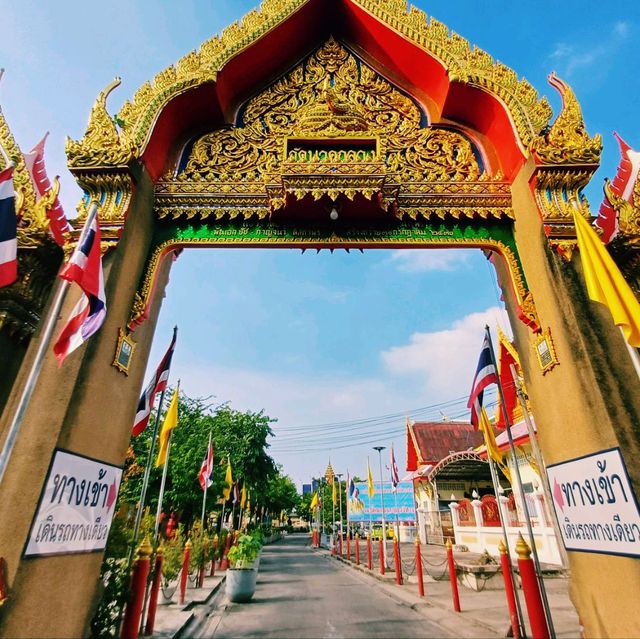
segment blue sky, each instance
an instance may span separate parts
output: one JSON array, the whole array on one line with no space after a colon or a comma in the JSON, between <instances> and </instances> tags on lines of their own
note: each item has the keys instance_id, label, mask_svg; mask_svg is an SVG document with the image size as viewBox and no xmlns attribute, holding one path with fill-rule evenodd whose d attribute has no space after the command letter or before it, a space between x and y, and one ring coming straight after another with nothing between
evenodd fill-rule
<instances>
[{"instance_id":1,"label":"blue sky","mask_svg":"<svg viewBox=\"0 0 640 639\"><path fill-rule=\"evenodd\" d=\"M404 463L404 412L465 396L469 391L484 323L506 322L496 290L495 278L479 251L373 251L364 253L269 251L186 250L174 266L150 361L153 368L169 340L172 325L179 324L180 334L173 373L189 394L214 395L240 409L261 409L277 419L274 455L298 483L323 472L330 456L335 470L364 474L372 444L395 445L397 457ZM0 41L0 64L6 71L0 86L0 105L19 144L26 152L48 129L47 163L50 174L62 175L62 202L71 217L80 194L65 166L64 137L80 138L96 95L116 74L124 83L110 98L109 107L113 113L141 84L256 5L245 0L168 2L155 0L89 3L72 0L57 3L0 1L4 35ZM636 72L640 65L640 9L637 2L541 1L531 4L508 2L421 0L414 3L524 76L558 108L560 101L545 81L551 69L572 85L583 106L588 131L603 133L605 145L602 166L586 191L595 212L599 203L602 179L615 173L619 153L610 132L615 129L635 148L640 148L640 83ZM418 414L422 417L456 416L462 401ZM381 415L390 417L352 426L315 426ZM342 448L354 435L367 444Z\"/></svg>"}]
</instances>

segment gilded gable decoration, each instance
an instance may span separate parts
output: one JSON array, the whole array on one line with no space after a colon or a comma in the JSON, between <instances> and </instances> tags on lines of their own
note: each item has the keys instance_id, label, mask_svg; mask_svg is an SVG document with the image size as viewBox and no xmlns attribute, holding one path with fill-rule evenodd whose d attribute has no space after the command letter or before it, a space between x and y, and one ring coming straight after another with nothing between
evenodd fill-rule
<instances>
[{"instance_id":1,"label":"gilded gable decoration","mask_svg":"<svg viewBox=\"0 0 640 639\"><path fill-rule=\"evenodd\" d=\"M455 130L423 126L424 117L416 104L331 37L318 51L262 93L250 100L241 112L238 126L217 130L203 136L194 143L178 175L167 174L156 186L156 208L161 218L253 217L263 218L283 207L290 197L337 200L342 195L351 200L360 195L400 218L404 215L474 217L482 207L484 217L511 217L508 187L499 174L493 178L482 171L470 140Z\"/></svg>"}]
</instances>

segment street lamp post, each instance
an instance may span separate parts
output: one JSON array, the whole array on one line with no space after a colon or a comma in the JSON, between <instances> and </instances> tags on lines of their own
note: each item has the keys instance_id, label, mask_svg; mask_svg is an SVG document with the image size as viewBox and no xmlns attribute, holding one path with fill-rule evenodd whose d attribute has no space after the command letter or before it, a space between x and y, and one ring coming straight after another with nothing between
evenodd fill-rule
<instances>
[{"instance_id":1,"label":"street lamp post","mask_svg":"<svg viewBox=\"0 0 640 639\"><path fill-rule=\"evenodd\" d=\"M381 493L382 513L382 526L383 548L384 560L385 566L388 566L387 556L388 558L386 539L386 528L385 515L384 498L383 475L382 468L381 451L386 448L383 446L375 446L373 450L377 450L379 454L380 476L380 489Z\"/></svg>"}]
</instances>

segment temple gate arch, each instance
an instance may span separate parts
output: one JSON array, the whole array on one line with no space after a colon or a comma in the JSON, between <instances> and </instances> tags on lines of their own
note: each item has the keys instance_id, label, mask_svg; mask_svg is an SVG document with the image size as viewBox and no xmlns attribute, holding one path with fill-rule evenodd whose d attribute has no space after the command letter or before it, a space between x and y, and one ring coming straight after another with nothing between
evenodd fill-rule
<instances>
[{"instance_id":1,"label":"temple gate arch","mask_svg":"<svg viewBox=\"0 0 640 639\"><path fill-rule=\"evenodd\" d=\"M52 633L47 621L55 609L61 636L82 634L91 615L101 557L94 555L20 559L41 486L28 479L43 476L55 445L114 463L122 463L170 263L165 257L178 248L197 246L301 248L478 247L494 255L547 459L552 462L619 445L638 485L640 394L622 339L606 314L587 301L576 258L571 208L590 215L581 191L597 167L602 141L587 134L578 103L570 88L553 75L550 80L563 97L563 109L552 124L549 104L515 73L401 0L265 0L263 6L147 82L113 119L106 109L108 95L120 82L114 81L97 98L84 139L67 144L69 165L88 197L100 201L109 315L99 334L66 362L62 380L51 356L46 362L1 492L1 515L14 520L13 534L1 533L11 589L15 593L1 621L4 635ZM573 598L590 635L624 634L630 629L619 610L631 609L633 585L640 587L640 571L631 559L573 554ZM118 330L130 330L138 348L128 378L111 366ZM552 335L559 364L551 370L539 366L533 348L540 335ZM604 586L617 584L622 575L631 583L626 593L593 606ZM54 574L61 585L53 592L48 583ZM10 400L2 416L4 426L13 406ZM605 568L615 560L614 576ZM335 206L338 220L328 215ZM14 386L24 382L24 370Z\"/></svg>"}]
</instances>

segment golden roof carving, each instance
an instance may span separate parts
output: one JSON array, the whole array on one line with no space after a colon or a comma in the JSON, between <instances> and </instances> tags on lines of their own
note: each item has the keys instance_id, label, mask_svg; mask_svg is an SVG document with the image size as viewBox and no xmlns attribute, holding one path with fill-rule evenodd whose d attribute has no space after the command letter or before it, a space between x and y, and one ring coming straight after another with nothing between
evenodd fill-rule
<instances>
[{"instance_id":1,"label":"golden roof carving","mask_svg":"<svg viewBox=\"0 0 640 639\"><path fill-rule=\"evenodd\" d=\"M600 133L591 138L587 133L581 109L577 99L572 89L553 72L548 77L548 81L559 93L562 99L562 109L552 126L532 141L531 148L538 160L545 164L598 164L602 148L602 139Z\"/></svg>"},{"instance_id":2,"label":"golden roof carving","mask_svg":"<svg viewBox=\"0 0 640 639\"><path fill-rule=\"evenodd\" d=\"M70 163L75 168L120 164L132 156L139 156L147 143L153 126L160 112L172 98L189 89L215 80L219 71L230 59L288 18L310 0L263 0L260 9L251 11L240 20L203 44L198 51L192 51L176 63L156 75L152 83L147 82L138 90L131 101L125 102L117 117L122 127L118 142L117 132L105 109L105 91L100 95L93 111L87 135L80 141L69 145ZM425 13L414 7L408 9L405 0L347 0L358 5L420 47L439 59L448 71L451 80L480 86L499 97L507 106L523 147L527 148L533 139L549 122L551 110L545 98L540 99L535 89L525 80L520 80L516 73L457 34L451 33L445 25L433 19L428 20ZM105 148L93 142L103 138L108 142Z\"/></svg>"},{"instance_id":3,"label":"golden roof carving","mask_svg":"<svg viewBox=\"0 0 640 639\"><path fill-rule=\"evenodd\" d=\"M640 245L640 175L635 183L633 193L633 204L617 195L613 190L609 178L605 179L604 191L607 198L618 215L619 231L632 246L636 246Z\"/></svg>"},{"instance_id":4,"label":"golden roof carving","mask_svg":"<svg viewBox=\"0 0 640 639\"><path fill-rule=\"evenodd\" d=\"M115 78L99 95L92 109L86 131L82 139L76 142L67 137L65 146L69 167L74 168L94 168L104 166L118 166L127 165L134 156L134 150L127 137L119 134L114 120L106 110L106 101L108 96L121 82L121 78Z\"/></svg>"},{"instance_id":5,"label":"golden roof carving","mask_svg":"<svg viewBox=\"0 0 640 639\"><path fill-rule=\"evenodd\" d=\"M165 202L169 200L172 217L217 214L223 215L233 199L245 219L256 214L260 217L283 206L287 193L301 199L308 194L317 200L326 196L335 201L341 194L352 200L358 194L377 201L383 210L393 210L399 197L403 199L401 210L394 209L398 217L424 205L413 198L432 192L431 203L440 202L448 193L469 197L499 194L503 176L490 176L482 172L470 141L458 131L423 126L421 111L414 102L331 37L327 42L291 71L246 104L239 117L240 126L214 130L197 139L184 160L184 168L175 176L171 170L156 187L161 218L166 215ZM196 191L213 196L207 205L200 199L201 212L194 211L192 197ZM475 216L474 210L457 215Z\"/></svg>"}]
</instances>

